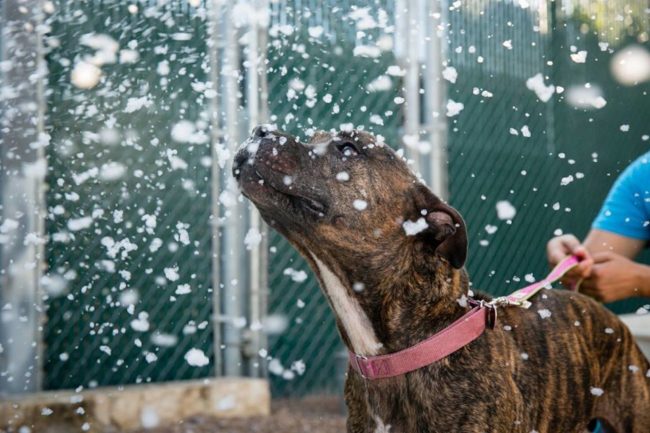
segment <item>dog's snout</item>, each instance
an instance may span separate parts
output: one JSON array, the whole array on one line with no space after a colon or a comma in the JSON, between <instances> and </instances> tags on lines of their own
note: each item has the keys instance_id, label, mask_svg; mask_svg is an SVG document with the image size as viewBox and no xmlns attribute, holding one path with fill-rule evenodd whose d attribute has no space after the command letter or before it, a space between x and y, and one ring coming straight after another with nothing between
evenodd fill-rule
<instances>
[{"instance_id":1,"label":"dog's snout","mask_svg":"<svg viewBox=\"0 0 650 433\"><path fill-rule=\"evenodd\" d=\"M252 131L252 137L257 138L263 138L267 135L268 131L266 127L263 125L262 125L255 127Z\"/></svg>"},{"instance_id":2,"label":"dog's snout","mask_svg":"<svg viewBox=\"0 0 650 433\"><path fill-rule=\"evenodd\" d=\"M234 177L238 179L241 173L241 168L244 163L248 160L249 156L247 151L241 151L236 154L236 155L233 162L233 169L232 167Z\"/></svg>"}]
</instances>

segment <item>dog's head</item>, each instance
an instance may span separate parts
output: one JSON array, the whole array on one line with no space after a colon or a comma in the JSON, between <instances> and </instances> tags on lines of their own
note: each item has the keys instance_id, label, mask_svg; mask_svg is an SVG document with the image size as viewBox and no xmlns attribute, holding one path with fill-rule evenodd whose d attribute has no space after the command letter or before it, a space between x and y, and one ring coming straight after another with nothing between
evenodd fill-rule
<instances>
[{"instance_id":1,"label":"dog's head","mask_svg":"<svg viewBox=\"0 0 650 433\"><path fill-rule=\"evenodd\" d=\"M356 274L360 265L370 272L386 266L385 260L417 258L414 263L435 263L461 269L466 259L467 245L465 224L458 212L437 197L415 177L404 160L387 145L369 133L358 131L315 134L308 143L301 143L297 138L266 126L259 126L236 154L233 170L243 192L257 207L265 221L285 236L310 260L310 255L333 258L342 272ZM393 257L391 250L404 257Z\"/></svg>"}]
</instances>

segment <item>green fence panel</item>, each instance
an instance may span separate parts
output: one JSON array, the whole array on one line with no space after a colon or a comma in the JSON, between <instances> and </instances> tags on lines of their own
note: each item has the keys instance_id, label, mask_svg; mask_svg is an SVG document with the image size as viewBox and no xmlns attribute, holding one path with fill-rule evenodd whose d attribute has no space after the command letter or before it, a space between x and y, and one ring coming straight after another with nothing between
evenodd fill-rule
<instances>
[{"instance_id":1,"label":"green fence panel","mask_svg":"<svg viewBox=\"0 0 650 433\"><path fill-rule=\"evenodd\" d=\"M458 80L449 86L449 97L465 105L459 116L451 119L449 139L449 166L451 201L461 211L469 225L470 252L468 268L474 287L500 296L525 284L526 278L541 278L547 271L545 244L556 233L573 233L584 238L614 179L632 160L650 148L642 138L650 124L650 102L647 97L648 83L628 88L615 82L610 72L611 54L639 37L639 28L634 35L621 34L609 40L609 49L603 52L598 44L607 41L597 35L598 29L587 27L593 21L576 11L568 15L550 2L546 9L523 9L518 3L471 1L449 13L449 44L450 62L458 71ZM603 108L575 106L575 92L586 87L601 89L608 104ZM545 84L563 88L544 103L526 83L540 73ZM610 305L618 313L634 311L648 300L638 299ZM496 209L505 202L516 211L512 219L500 219ZM587 50L586 63L578 63L571 59L572 45L576 51ZM603 25L617 20L617 14L610 14ZM630 133L621 132L621 125L629 125Z\"/></svg>"},{"instance_id":2,"label":"green fence panel","mask_svg":"<svg viewBox=\"0 0 650 433\"><path fill-rule=\"evenodd\" d=\"M572 211L564 215L559 226L565 231L582 237L587 233L609 190L617 176L636 158L650 149L650 82L630 86L624 85L615 80L611 70L614 55L634 45L650 49L649 42L650 18L645 1L619 2L600 2L592 1L570 10L558 8L555 14L556 20L553 36L554 76L556 84L566 88L554 111L556 138L559 148L566 156L562 161L562 177L581 172L585 176L563 187L557 200ZM571 102L587 88L606 99L606 106L597 110L584 108ZM630 313L650 303L647 298L622 301L609 305L616 313ZM571 59L572 47L576 52L584 50L587 54L585 63L576 63ZM650 255L647 250L639 260L650 264Z\"/></svg>"},{"instance_id":3,"label":"green fence panel","mask_svg":"<svg viewBox=\"0 0 650 433\"><path fill-rule=\"evenodd\" d=\"M449 62L458 72L457 82L449 84L448 97L465 105L458 116L449 119L449 172L450 202L463 214L469 229L469 248L468 269L474 288L496 294L505 294L523 285L527 277L539 278L547 271L543 245L550 238L561 217L552 207L560 190L556 145L553 132L553 99L544 104L526 85L527 80L539 73L546 75L550 69L546 64L551 52L549 35L534 30L540 25L540 14L537 10L523 9L516 3L472 1L449 13Z\"/></svg>"},{"instance_id":4,"label":"green fence panel","mask_svg":"<svg viewBox=\"0 0 650 433\"><path fill-rule=\"evenodd\" d=\"M214 365L192 366L183 357L191 349L200 349L209 360L212 356L211 292L210 172L207 102L200 85L207 80L207 21L186 3L104 1L98 2L54 1L46 42L49 73L47 96L47 129L52 138L48 151L47 234L47 308L45 369L47 389L86 387L205 377L214 374ZM101 63L101 79L94 85L98 70L80 61L91 58Z\"/></svg>"}]
</instances>

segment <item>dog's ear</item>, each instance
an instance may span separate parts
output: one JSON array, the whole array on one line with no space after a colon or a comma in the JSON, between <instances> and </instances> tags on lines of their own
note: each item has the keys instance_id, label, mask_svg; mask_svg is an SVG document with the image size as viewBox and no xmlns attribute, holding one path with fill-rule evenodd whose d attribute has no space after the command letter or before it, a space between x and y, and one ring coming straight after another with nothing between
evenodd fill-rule
<instances>
[{"instance_id":1,"label":"dog's ear","mask_svg":"<svg viewBox=\"0 0 650 433\"><path fill-rule=\"evenodd\" d=\"M421 184L417 184L415 188L415 204L418 214L417 218L424 218L427 226L415 235L424 242L437 254L444 258L456 269L462 268L467 258L467 236L465 223L459 213L452 207L445 203L433 194L428 188Z\"/></svg>"}]
</instances>

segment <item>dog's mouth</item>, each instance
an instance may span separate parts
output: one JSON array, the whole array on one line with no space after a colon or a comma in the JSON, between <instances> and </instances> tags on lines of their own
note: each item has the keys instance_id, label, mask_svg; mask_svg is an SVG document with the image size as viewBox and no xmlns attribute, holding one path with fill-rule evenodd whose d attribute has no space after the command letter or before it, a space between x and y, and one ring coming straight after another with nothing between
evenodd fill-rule
<instances>
[{"instance_id":1,"label":"dog's mouth","mask_svg":"<svg viewBox=\"0 0 650 433\"><path fill-rule=\"evenodd\" d=\"M257 205L266 207L273 206L281 210L297 210L306 216L314 218L324 218L328 213L327 201L318 195L317 191L305 191L308 189L294 181L295 175L288 175L283 172L279 172L264 164L259 164L245 150L241 150L236 156L233 168L233 174L238 183L243 194Z\"/></svg>"}]
</instances>

